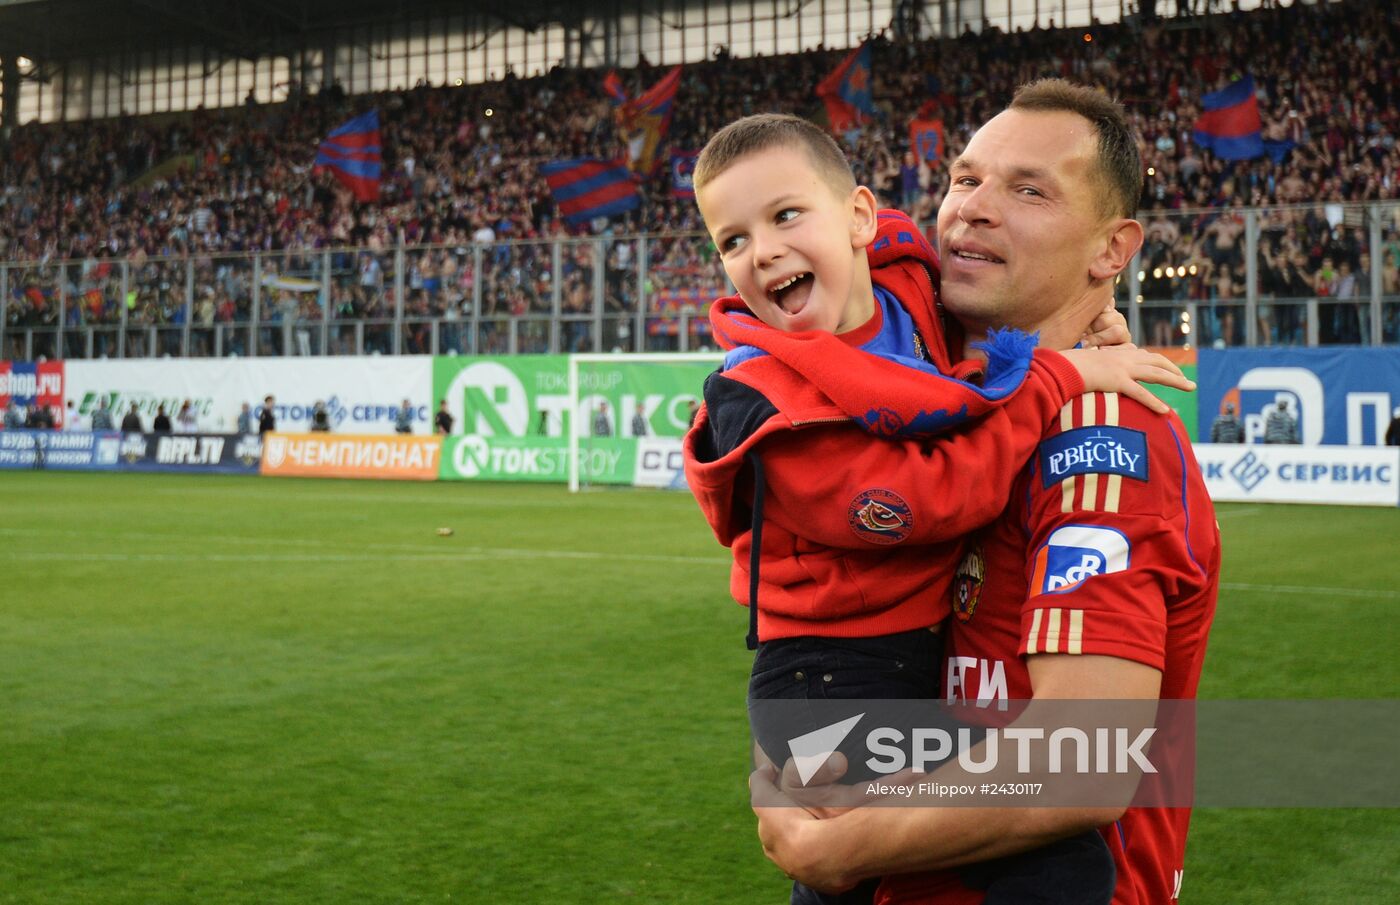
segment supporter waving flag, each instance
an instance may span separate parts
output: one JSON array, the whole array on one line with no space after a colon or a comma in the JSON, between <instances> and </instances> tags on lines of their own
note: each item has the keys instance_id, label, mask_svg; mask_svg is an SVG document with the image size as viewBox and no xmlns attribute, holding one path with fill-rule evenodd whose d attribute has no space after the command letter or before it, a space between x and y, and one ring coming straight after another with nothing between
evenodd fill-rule
<instances>
[{"instance_id":1,"label":"supporter waving flag","mask_svg":"<svg viewBox=\"0 0 1400 905\"><path fill-rule=\"evenodd\" d=\"M571 224L583 223L596 217L606 217L635 209L641 204L636 184L624 163L603 161L590 158L575 158L547 163L541 168L560 213Z\"/></svg>"},{"instance_id":2,"label":"supporter waving flag","mask_svg":"<svg viewBox=\"0 0 1400 905\"><path fill-rule=\"evenodd\" d=\"M620 79L615 71L609 71L603 81L603 89L614 106L620 106L626 103L628 99L624 88Z\"/></svg>"},{"instance_id":3,"label":"supporter waving flag","mask_svg":"<svg viewBox=\"0 0 1400 905\"><path fill-rule=\"evenodd\" d=\"M843 133L875 113L871 85L871 51L867 44L863 44L845 58L842 63L817 85L815 94L825 102L830 129L834 132Z\"/></svg>"},{"instance_id":4,"label":"supporter waving flag","mask_svg":"<svg viewBox=\"0 0 1400 905\"><path fill-rule=\"evenodd\" d=\"M1246 76L1222 89L1202 96L1203 113L1195 122L1193 136L1196 142L1223 160L1237 160L1258 158L1265 153L1261 132L1261 120L1252 76Z\"/></svg>"},{"instance_id":5,"label":"supporter waving flag","mask_svg":"<svg viewBox=\"0 0 1400 905\"><path fill-rule=\"evenodd\" d=\"M378 200L382 161L378 111L372 110L348 121L329 133L326 139L319 145L313 172L328 170L362 202Z\"/></svg>"},{"instance_id":6,"label":"supporter waving flag","mask_svg":"<svg viewBox=\"0 0 1400 905\"><path fill-rule=\"evenodd\" d=\"M679 87L682 67L676 66L650 88L634 99L628 100L619 80L612 72L604 81L604 89L617 107L615 114L619 137L626 149L628 169L640 179L653 175L660 162L660 151L671 122L675 97Z\"/></svg>"}]
</instances>

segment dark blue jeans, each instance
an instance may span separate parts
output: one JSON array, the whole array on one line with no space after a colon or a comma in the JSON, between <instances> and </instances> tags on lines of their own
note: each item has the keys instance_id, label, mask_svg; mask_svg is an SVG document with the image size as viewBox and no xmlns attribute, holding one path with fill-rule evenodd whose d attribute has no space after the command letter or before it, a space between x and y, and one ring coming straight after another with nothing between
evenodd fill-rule
<instances>
[{"instance_id":1,"label":"dark blue jeans","mask_svg":"<svg viewBox=\"0 0 1400 905\"><path fill-rule=\"evenodd\" d=\"M922 629L892 635L851 639L800 637L760 643L756 654L748 694L749 701L770 700L895 700L928 701L939 698L939 669L942 662L942 635ZM961 872L967 887L986 890L984 905L1110 905L1117 876L1111 855L1099 832L1092 831L1032 851L970 866ZM794 882L790 905L871 905L879 880L873 878L842 894L824 894ZM788 759L788 732L781 726L760 725L751 708L751 726L756 740L775 764L782 765ZM842 748L850 767L843 781L854 782L876 778L856 755L859 738L848 738Z\"/></svg>"}]
</instances>

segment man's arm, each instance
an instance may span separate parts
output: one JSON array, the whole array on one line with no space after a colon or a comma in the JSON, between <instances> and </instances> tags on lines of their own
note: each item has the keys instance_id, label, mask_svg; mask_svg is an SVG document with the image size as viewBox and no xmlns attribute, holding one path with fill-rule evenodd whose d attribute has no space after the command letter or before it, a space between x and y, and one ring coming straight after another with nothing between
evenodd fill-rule
<instances>
[{"instance_id":1,"label":"man's arm","mask_svg":"<svg viewBox=\"0 0 1400 905\"><path fill-rule=\"evenodd\" d=\"M1025 597L1019 605L1019 655L1024 656L1033 701L1023 722L1044 726L1029 716L1037 700L1144 700L1155 710L1167 661L1168 614L1174 603L1204 593L1218 564L1218 540L1209 509L1188 511L1186 488L1200 478L1181 446L1177 425L1116 398L1087 396L1062 411L1058 424L1048 429L1043 455L1032 461L1025 512ZM1136 779L1132 788L1114 789L1115 796L1087 798L1113 806L1076 808L1025 807L1021 808L863 807L827 821L807 820L800 808L773 808L760 810L760 837L779 866L816 888L841 888L864 877L945 868L1025 850L1117 820L1134 794ZM1069 471L1059 480L1041 473L1054 452L1087 441L1115 443L1130 454L1120 468L1081 473ZM1011 658L1013 640L988 640L980 655ZM957 764L942 766L934 778L958 784ZM976 647L978 622L965 627L968 646ZM968 775L963 782L977 786L988 777ZM1061 441L1062 432L1092 429Z\"/></svg>"},{"instance_id":2,"label":"man's arm","mask_svg":"<svg viewBox=\"0 0 1400 905\"><path fill-rule=\"evenodd\" d=\"M1120 819L1133 792L1125 788L1122 805L1073 808L1025 807L991 808L969 807L861 807L828 820L819 820L797 805L759 807L759 834L766 855L795 879L820 890L845 890L864 878L951 868L1030 850ZM1100 700L1157 699L1162 674L1150 666L1116 657L1043 654L1027 658L1036 700ZM949 785L986 782L986 776L965 774L952 763L931 776ZM755 774L756 798L773 802L781 794L766 775Z\"/></svg>"}]
</instances>

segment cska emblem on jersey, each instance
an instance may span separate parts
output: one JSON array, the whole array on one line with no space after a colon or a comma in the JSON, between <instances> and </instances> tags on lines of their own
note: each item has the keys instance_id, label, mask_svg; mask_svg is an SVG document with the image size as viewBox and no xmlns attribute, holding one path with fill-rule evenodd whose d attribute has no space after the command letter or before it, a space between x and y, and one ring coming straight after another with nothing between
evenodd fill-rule
<instances>
[{"instance_id":1,"label":"cska emblem on jersey","mask_svg":"<svg viewBox=\"0 0 1400 905\"><path fill-rule=\"evenodd\" d=\"M973 616L982 592L985 573L985 565L980 545L975 544L968 549L956 571L952 589L953 598L952 605L953 612L959 621L967 623Z\"/></svg>"},{"instance_id":2,"label":"cska emblem on jersey","mask_svg":"<svg viewBox=\"0 0 1400 905\"><path fill-rule=\"evenodd\" d=\"M909 536L913 528L912 514L909 505L898 495L885 489L870 489L857 494L848 508L848 523L855 534L863 540L872 543L886 545L898 543Z\"/></svg>"}]
</instances>

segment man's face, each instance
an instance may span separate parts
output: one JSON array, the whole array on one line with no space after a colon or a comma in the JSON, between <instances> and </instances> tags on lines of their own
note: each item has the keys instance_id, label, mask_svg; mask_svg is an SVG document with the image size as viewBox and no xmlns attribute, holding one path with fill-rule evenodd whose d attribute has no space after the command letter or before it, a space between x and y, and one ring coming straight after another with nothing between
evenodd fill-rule
<instances>
[{"instance_id":1,"label":"man's face","mask_svg":"<svg viewBox=\"0 0 1400 905\"><path fill-rule=\"evenodd\" d=\"M1102 216L1099 201L1103 188L1096 171L1097 137L1091 122L1074 113L1007 110L992 119L975 134L960 157L950 167L951 184L938 215L938 231L942 270L942 299L948 310L969 326L1032 326L1087 294L1096 281L1090 269L1112 230L1113 219Z\"/></svg>"},{"instance_id":2,"label":"man's face","mask_svg":"<svg viewBox=\"0 0 1400 905\"><path fill-rule=\"evenodd\" d=\"M874 313L869 281L856 278L874 232L874 202L867 189L858 188L844 197L825 180L801 148L779 146L758 151L741 158L697 191L697 202L726 271L748 308L767 325L786 332L810 330L838 333L860 326Z\"/></svg>"}]
</instances>

